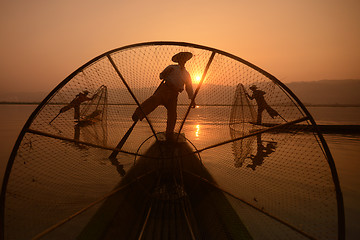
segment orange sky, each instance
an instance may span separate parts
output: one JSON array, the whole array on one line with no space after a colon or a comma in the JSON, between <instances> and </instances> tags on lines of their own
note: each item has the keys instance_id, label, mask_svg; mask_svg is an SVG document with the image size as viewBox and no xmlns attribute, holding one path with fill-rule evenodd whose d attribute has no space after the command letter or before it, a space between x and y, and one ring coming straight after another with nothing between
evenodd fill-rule
<instances>
[{"instance_id":1,"label":"orange sky","mask_svg":"<svg viewBox=\"0 0 360 240\"><path fill-rule=\"evenodd\" d=\"M247 1L239 0L184 0L180 1L164 0L123 0L63 0L59 1L39 0L5 0L0 2L0 91L49 91L71 73L86 62L108 50L135 43L151 41L183 41L213 47L236 55L264 69L284 82L321 80L326 79L360 79L360 0L251 0Z\"/></svg>"}]
</instances>

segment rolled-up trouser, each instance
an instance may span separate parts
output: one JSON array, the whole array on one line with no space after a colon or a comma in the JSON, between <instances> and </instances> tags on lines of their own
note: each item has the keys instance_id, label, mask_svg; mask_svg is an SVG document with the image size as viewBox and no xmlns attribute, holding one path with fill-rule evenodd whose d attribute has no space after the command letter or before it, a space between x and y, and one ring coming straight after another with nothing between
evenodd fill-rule
<instances>
[{"instance_id":1,"label":"rolled-up trouser","mask_svg":"<svg viewBox=\"0 0 360 240\"><path fill-rule=\"evenodd\" d=\"M168 138L173 134L177 118L177 106L178 92L174 90L163 84L162 84L156 92L152 96L147 99L140 105L141 109L138 107L135 111L133 115L133 119L138 119L142 120L145 116L149 114L156 109L160 105L164 105L167 110L167 123L166 134Z\"/></svg>"}]
</instances>

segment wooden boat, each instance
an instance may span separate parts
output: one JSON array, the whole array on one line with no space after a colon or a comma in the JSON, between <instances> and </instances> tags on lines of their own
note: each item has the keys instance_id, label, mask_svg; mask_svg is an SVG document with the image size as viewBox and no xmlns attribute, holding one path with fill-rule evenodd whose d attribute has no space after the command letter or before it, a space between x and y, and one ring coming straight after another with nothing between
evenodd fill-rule
<instances>
[{"instance_id":1,"label":"wooden boat","mask_svg":"<svg viewBox=\"0 0 360 240\"><path fill-rule=\"evenodd\" d=\"M50 92L29 118L19 136L7 165L0 198L0 239L345 239L345 227L342 195L334 161L323 137L313 118L298 98L282 83L272 75L239 57L213 48L182 42L151 42L131 45L112 50L92 59L71 74ZM175 131L177 135L175 143L166 141L163 132L166 127L166 112L162 107L149 114L143 122L133 122L131 117L135 109L158 88L158 75L171 61L171 57L181 51L191 52L194 57L185 64L193 79L201 78L199 82L194 83L195 93L190 102L183 93L178 98L178 119ZM259 119L260 110L247 92L255 87L266 93L263 101L273 108L272 114L262 113L262 126L251 124ZM92 98L80 103L81 117L74 120L74 110L60 111L80 92L87 90ZM190 107L195 100L199 108Z\"/></svg>"},{"instance_id":2,"label":"wooden boat","mask_svg":"<svg viewBox=\"0 0 360 240\"><path fill-rule=\"evenodd\" d=\"M199 158L193 154L193 150L183 139L174 144L161 140L151 146L146 155L154 158L141 157L121 181L118 188L122 189L105 201L77 239L209 239L251 239L250 235L221 190L217 189L214 180L203 166Z\"/></svg>"}]
</instances>

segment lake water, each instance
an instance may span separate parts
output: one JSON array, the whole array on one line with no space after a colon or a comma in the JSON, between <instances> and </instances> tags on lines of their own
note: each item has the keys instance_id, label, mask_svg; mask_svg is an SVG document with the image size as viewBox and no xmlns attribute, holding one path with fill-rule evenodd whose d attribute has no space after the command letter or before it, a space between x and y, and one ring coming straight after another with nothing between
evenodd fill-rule
<instances>
[{"instance_id":1,"label":"lake water","mask_svg":"<svg viewBox=\"0 0 360 240\"><path fill-rule=\"evenodd\" d=\"M360 234L360 205L360 179L359 175L360 167L360 135L350 134L345 135L339 134L325 134L324 136L328 144L335 161L345 202L346 233L347 239L357 239ZM0 105L0 137L1 141L0 154L0 176L2 180L5 167L15 142L25 122L32 112L37 107L34 105ZM356 125L360 125L360 107L309 107L308 109L315 119L318 124L323 124Z\"/></svg>"}]
</instances>

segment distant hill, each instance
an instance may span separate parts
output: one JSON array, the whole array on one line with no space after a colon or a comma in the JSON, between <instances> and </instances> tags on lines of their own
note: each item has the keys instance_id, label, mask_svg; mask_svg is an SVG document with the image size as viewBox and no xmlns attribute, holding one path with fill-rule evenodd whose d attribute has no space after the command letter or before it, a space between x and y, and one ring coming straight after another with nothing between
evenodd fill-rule
<instances>
[{"instance_id":1,"label":"distant hill","mask_svg":"<svg viewBox=\"0 0 360 240\"><path fill-rule=\"evenodd\" d=\"M319 80L321 81L303 82L292 82L286 84L297 96L305 105L355 105L360 106L360 80ZM47 96L48 92L15 92L11 93L7 92L0 92L0 102L40 102ZM228 94L229 92L233 93L233 87L226 86L204 85L202 91L207 92L211 92L215 100L216 99L222 99L224 95ZM142 97L151 95L154 89L141 89L142 93ZM116 92L116 94L128 94L126 89L112 89L111 91ZM186 94L181 94L179 100L181 102L188 102ZM224 104L231 104L233 98L229 98L231 102L221 103ZM220 104L217 102L211 103L210 104ZM131 103L133 103L132 99L128 99ZM211 89L216 88L216 91ZM140 101L145 100L141 98Z\"/></svg>"},{"instance_id":2,"label":"distant hill","mask_svg":"<svg viewBox=\"0 0 360 240\"><path fill-rule=\"evenodd\" d=\"M303 82L294 82L286 84L297 96L305 105L360 105L360 80L319 80L321 81Z\"/></svg>"}]
</instances>

